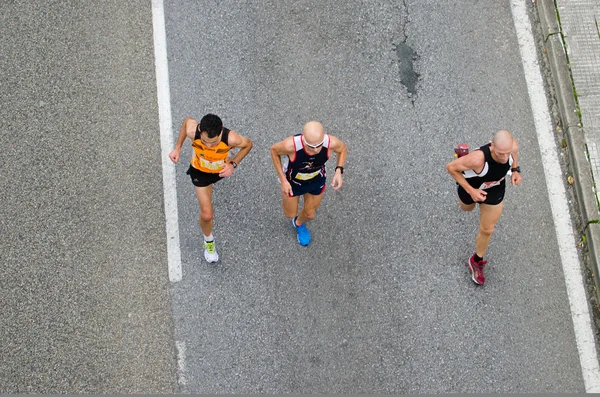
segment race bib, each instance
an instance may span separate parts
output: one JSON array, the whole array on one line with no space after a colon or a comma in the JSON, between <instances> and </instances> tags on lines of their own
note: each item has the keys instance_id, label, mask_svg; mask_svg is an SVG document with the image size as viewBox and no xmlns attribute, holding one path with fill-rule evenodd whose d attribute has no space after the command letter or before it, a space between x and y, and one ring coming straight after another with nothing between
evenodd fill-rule
<instances>
[{"instance_id":1,"label":"race bib","mask_svg":"<svg viewBox=\"0 0 600 397\"><path fill-rule=\"evenodd\" d=\"M319 170L316 171L311 173L300 173L299 171L295 177L295 179L303 181L311 179L317 176L321 171Z\"/></svg>"},{"instance_id":2,"label":"race bib","mask_svg":"<svg viewBox=\"0 0 600 397\"><path fill-rule=\"evenodd\" d=\"M216 171L221 169L223 164L224 164L224 160L212 161L206 160L205 158L201 157L200 158L200 166L204 168Z\"/></svg>"},{"instance_id":3,"label":"race bib","mask_svg":"<svg viewBox=\"0 0 600 397\"><path fill-rule=\"evenodd\" d=\"M505 178L500 179L502 180L496 181L485 182L478 188L482 190L488 189L501 184L501 183Z\"/></svg>"}]
</instances>

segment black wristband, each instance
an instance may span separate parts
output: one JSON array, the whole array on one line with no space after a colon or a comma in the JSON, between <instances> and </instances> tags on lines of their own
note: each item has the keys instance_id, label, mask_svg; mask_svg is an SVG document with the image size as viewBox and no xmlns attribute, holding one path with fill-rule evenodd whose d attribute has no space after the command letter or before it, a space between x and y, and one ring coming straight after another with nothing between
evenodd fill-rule
<instances>
[{"instance_id":1,"label":"black wristband","mask_svg":"<svg viewBox=\"0 0 600 397\"><path fill-rule=\"evenodd\" d=\"M344 167L342 166L336 166L335 170L336 172L338 168L339 169L341 170L341 174L345 173L344 172Z\"/></svg>"},{"instance_id":2,"label":"black wristband","mask_svg":"<svg viewBox=\"0 0 600 397\"><path fill-rule=\"evenodd\" d=\"M230 164L234 167L232 168L236 169L238 165L236 162L232 161L230 161Z\"/></svg>"},{"instance_id":3,"label":"black wristband","mask_svg":"<svg viewBox=\"0 0 600 397\"><path fill-rule=\"evenodd\" d=\"M518 166L514 168L511 168L511 172L517 172L521 173L520 166Z\"/></svg>"}]
</instances>

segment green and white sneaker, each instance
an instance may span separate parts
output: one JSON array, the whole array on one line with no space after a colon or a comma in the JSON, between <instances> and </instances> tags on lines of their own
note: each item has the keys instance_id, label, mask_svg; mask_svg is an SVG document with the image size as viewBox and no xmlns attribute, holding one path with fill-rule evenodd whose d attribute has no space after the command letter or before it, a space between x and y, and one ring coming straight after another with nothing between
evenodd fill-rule
<instances>
[{"instance_id":1,"label":"green and white sneaker","mask_svg":"<svg viewBox=\"0 0 600 397\"><path fill-rule=\"evenodd\" d=\"M210 241L205 241L203 246L204 250L204 254L206 261L210 263L214 263L218 261L219 259L218 253L217 253L214 240Z\"/></svg>"}]
</instances>

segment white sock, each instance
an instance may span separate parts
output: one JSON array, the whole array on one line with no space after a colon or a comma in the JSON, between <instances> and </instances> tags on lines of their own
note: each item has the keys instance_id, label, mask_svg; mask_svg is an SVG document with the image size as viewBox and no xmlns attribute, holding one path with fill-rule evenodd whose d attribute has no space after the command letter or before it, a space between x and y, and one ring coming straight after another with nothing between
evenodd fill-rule
<instances>
[{"instance_id":1,"label":"white sock","mask_svg":"<svg viewBox=\"0 0 600 397\"><path fill-rule=\"evenodd\" d=\"M214 237L212 233L208 236L204 235L204 237L203 235L205 243L206 242L215 240L214 239Z\"/></svg>"}]
</instances>

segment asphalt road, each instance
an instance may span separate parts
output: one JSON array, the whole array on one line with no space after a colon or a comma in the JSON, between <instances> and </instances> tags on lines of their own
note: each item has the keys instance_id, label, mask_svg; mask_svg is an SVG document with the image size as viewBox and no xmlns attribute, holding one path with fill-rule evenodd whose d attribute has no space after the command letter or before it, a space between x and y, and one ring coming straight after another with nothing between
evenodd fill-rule
<instances>
[{"instance_id":1,"label":"asphalt road","mask_svg":"<svg viewBox=\"0 0 600 397\"><path fill-rule=\"evenodd\" d=\"M185 347L185 370L180 375L181 390L192 393L249 393L582 392L584 388L536 137L509 2L406 2L308 1L294 2L191 1L166 4L167 33L174 130L187 115L199 118L208 111L221 115L226 126L252 138L256 146L231 178L215 186L215 236L222 260L218 266L203 262L196 200L183 163L176 168L184 279L174 286L174 314L177 342ZM473 252L478 215L459 212L454 184L445 169L455 143L485 144L500 127L513 131L520 143L525 183L508 190L505 211L488 250L487 284L483 289L472 284L465 262ZM314 239L309 248L300 247L280 208L279 189L268 152L271 144L299 131L311 119L322 121L328 131L348 143L349 155L342 192L327 191L316 220L308 224Z\"/></svg>"},{"instance_id":2,"label":"asphalt road","mask_svg":"<svg viewBox=\"0 0 600 397\"><path fill-rule=\"evenodd\" d=\"M151 7L144 1L105 1L84 6L73 2L34 1L0 2L0 117L2 154L0 158L0 262L2 266L0 285L0 393L152 393L177 391L176 360L166 262L166 247L152 30Z\"/></svg>"},{"instance_id":3,"label":"asphalt road","mask_svg":"<svg viewBox=\"0 0 600 397\"><path fill-rule=\"evenodd\" d=\"M88 6L49 2L5 2L0 5L0 121L4 154L0 159L0 261L3 265L0 301L0 392L77 393L288 393L584 392L584 387L536 135L508 2L332 1L185 1L165 3L173 128L176 134L184 117L218 113L228 127L251 138L256 146L232 177L215 185L215 235L221 259L217 265L203 261L196 198L186 172L189 142L176 169L183 280L171 285L168 279L150 2L103 2ZM478 217L458 210L454 184L444 168L456 143L485 144L500 127L513 131L520 143L524 184L508 188L504 212L486 255L486 286L473 285L465 261L473 253ZM314 119L348 144L349 153L342 191L327 190L316 219L309 224L314 240L308 248L300 247L281 210L279 189L268 151L271 144L300 131L305 122Z\"/></svg>"}]
</instances>

